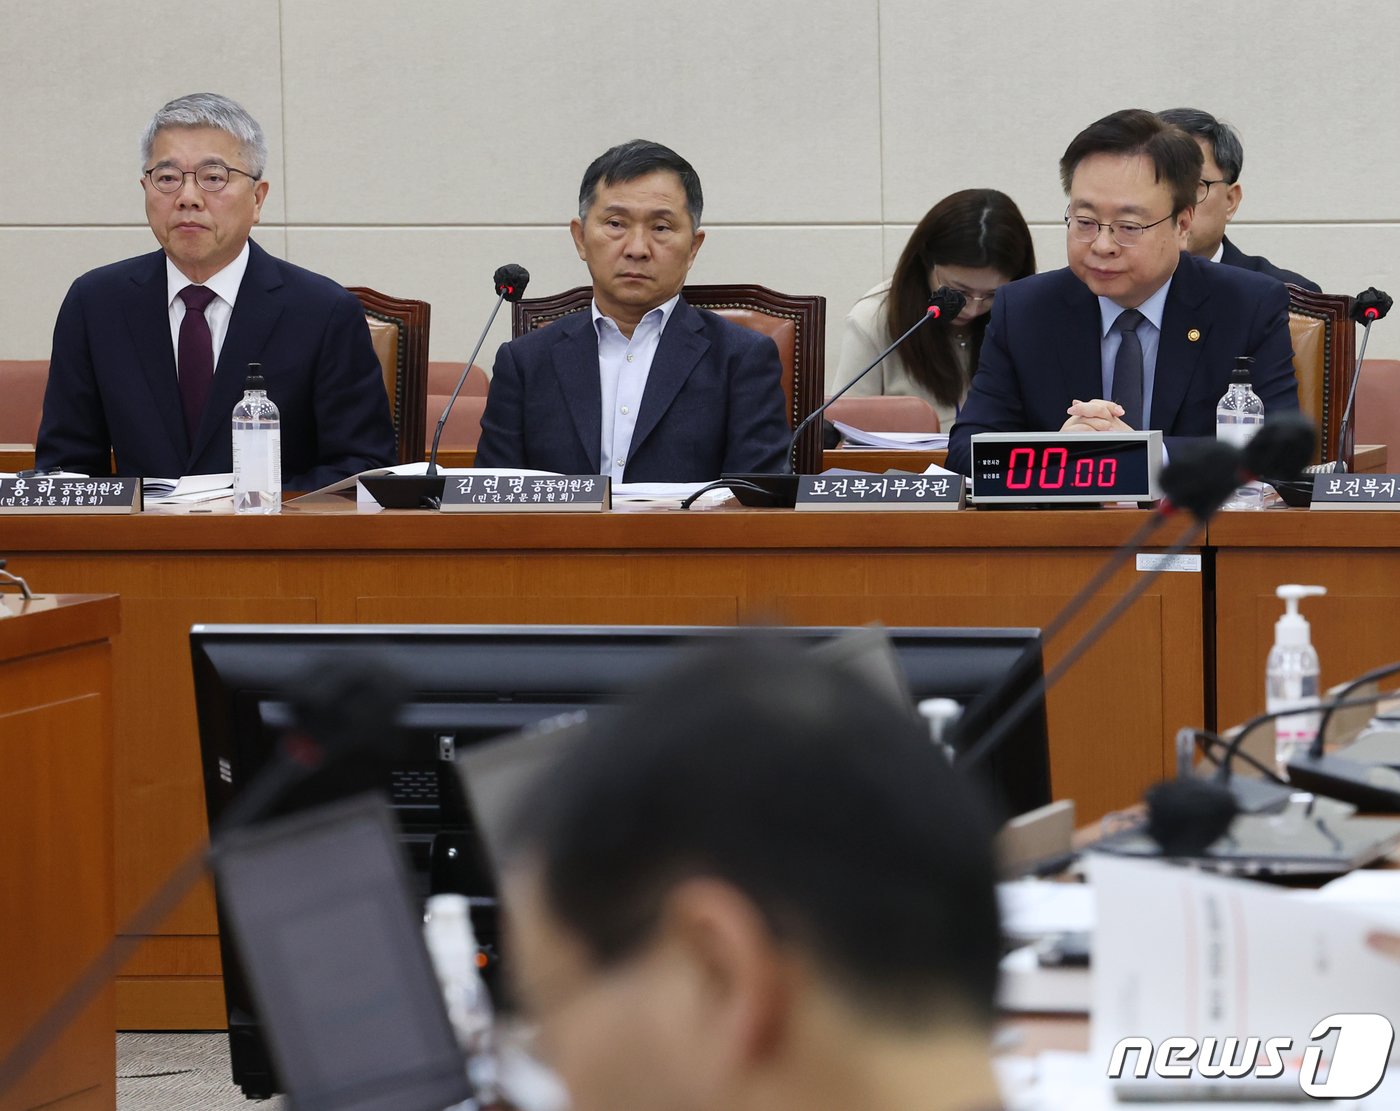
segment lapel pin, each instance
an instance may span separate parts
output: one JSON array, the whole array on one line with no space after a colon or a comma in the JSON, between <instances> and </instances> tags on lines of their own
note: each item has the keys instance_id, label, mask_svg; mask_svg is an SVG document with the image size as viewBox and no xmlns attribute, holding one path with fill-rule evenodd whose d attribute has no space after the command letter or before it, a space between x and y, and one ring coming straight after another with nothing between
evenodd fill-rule
<instances>
[{"instance_id":1,"label":"lapel pin","mask_svg":"<svg viewBox=\"0 0 1400 1111\"><path fill-rule=\"evenodd\" d=\"M1194 343L1199 341L1201 337L1201 332L1197 328L1193 328L1188 331L1187 336L1188 341Z\"/></svg>"}]
</instances>

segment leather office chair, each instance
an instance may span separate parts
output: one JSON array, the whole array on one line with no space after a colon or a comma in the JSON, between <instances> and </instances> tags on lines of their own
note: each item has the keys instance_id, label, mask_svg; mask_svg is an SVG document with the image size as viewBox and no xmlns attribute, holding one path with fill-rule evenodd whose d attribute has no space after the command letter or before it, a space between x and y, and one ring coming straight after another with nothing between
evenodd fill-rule
<instances>
[{"instance_id":1,"label":"leather office chair","mask_svg":"<svg viewBox=\"0 0 1400 1111\"><path fill-rule=\"evenodd\" d=\"M831 404L825 415L826 420L838 421L864 431L878 432L939 433L941 424L936 410L921 397L893 395L874 396L844 397Z\"/></svg>"},{"instance_id":2,"label":"leather office chair","mask_svg":"<svg viewBox=\"0 0 1400 1111\"><path fill-rule=\"evenodd\" d=\"M476 449L480 436L480 420L484 410L490 380L481 366L473 365L446 425L440 443L440 450ZM429 363L425 418L426 447L431 448L432 435L465 364L433 361Z\"/></svg>"},{"instance_id":3,"label":"leather office chair","mask_svg":"<svg viewBox=\"0 0 1400 1111\"><path fill-rule=\"evenodd\" d=\"M35 441L40 423L49 367L48 359L40 360L0 360L0 444L33 445Z\"/></svg>"},{"instance_id":4,"label":"leather office chair","mask_svg":"<svg viewBox=\"0 0 1400 1111\"><path fill-rule=\"evenodd\" d=\"M1301 411L1315 422L1318 433L1318 445L1313 462L1330 462L1337 456L1337 436L1355 368L1355 326L1351 319L1352 297L1345 295L1315 293L1289 285L1289 327L1292 340ZM1355 437L1350 430L1340 453L1351 469Z\"/></svg>"},{"instance_id":5,"label":"leather office chair","mask_svg":"<svg viewBox=\"0 0 1400 1111\"><path fill-rule=\"evenodd\" d=\"M427 302L394 298L365 287L350 287L363 306L376 355L380 363L393 419L400 463L422 460L425 454L425 411L427 383L430 306Z\"/></svg>"},{"instance_id":6,"label":"leather office chair","mask_svg":"<svg viewBox=\"0 0 1400 1111\"><path fill-rule=\"evenodd\" d=\"M819 296L787 295L756 284L686 285L681 293L691 306L715 312L736 323L771 337L777 345L783 370L782 383L787 402L789 427L794 427L820 405L824 388L826 298ZM521 300L513 305L513 336L517 336L568 315L588 309L592 294L591 287L578 287L552 297ZM805 432L794 452L794 469L799 473L819 473L822 468L819 421Z\"/></svg>"},{"instance_id":7,"label":"leather office chair","mask_svg":"<svg viewBox=\"0 0 1400 1111\"><path fill-rule=\"evenodd\" d=\"M1387 447L1387 469L1392 471L1400 460L1400 360L1388 359L1367 359L1363 364L1357 389L1354 417L1356 442L1364 444L1381 444Z\"/></svg>"}]
</instances>

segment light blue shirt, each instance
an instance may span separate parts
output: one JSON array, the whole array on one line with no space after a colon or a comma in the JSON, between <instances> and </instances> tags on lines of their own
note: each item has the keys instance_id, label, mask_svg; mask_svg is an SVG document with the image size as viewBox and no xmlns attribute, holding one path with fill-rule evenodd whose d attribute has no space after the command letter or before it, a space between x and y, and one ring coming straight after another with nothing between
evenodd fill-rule
<instances>
[{"instance_id":1,"label":"light blue shirt","mask_svg":"<svg viewBox=\"0 0 1400 1111\"><path fill-rule=\"evenodd\" d=\"M597 334L601 393L601 437L599 461L600 474L611 476L614 483L622 482L639 409L652 363L664 329L679 299L679 293L662 305L647 312L636 327L630 340L623 335L615 322L601 313L595 299L592 303L592 316Z\"/></svg>"},{"instance_id":2,"label":"light blue shirt","mask_svg":"<svg viewBox=\"0 0 1400 1111\"><path fill-rule=\"evenodd\" d=\"M1164 309L1171 282L1171 278L1137 308L1145 319L1136 332L1141 345L1143 356L1143 410L1148 428L1152 428L1151 419L1157 355L1159 347ZM1110 299L1100 295L1098 299L1101 313L1101 398L1111 400L1115 360L1122 340L1121 332L1113 331L1113 324L1125 309Z\"/></svg>"}]
</instances>

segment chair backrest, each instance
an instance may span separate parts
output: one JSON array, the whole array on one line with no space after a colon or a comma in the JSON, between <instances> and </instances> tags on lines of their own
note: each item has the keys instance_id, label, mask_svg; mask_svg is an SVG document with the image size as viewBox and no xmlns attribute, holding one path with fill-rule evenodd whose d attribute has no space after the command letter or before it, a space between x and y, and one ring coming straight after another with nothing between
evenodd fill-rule
<instances>
[{"instance_id":1,"label":"chair backrest","mask_svg":"<svg viewBox=\"0 0 1400 1111\"><path fill-rule=\"evenodd\" d=\"M35 443L40 423L49 367L49 360L0 360L0 444L31 445Z\"/></svg>"},{"instance_id":2,"label":"chair backrest","mask_svg":"<svg viewBox=\"0 0 1400 1111\"><path fill-rule=\"evenodd\" d=\"M1359 444L1380 444L1387 446L1387 470L1393 470L1400 462L1400 360L1388 359L1368 359L1363 363L1357 388L1354 417L1355 442Z\"/></svg>"},{"instance_id":3,"label":"chair backrest","mask_svg":"<svg viewBox=\"0 0 1400 1111\"><path fill-rule=\"evenodd\" d=\"M843 397L831 404L825 415L826 419L847 424L862 431L882 432L936 433L942 430L937 411L921 397L894 395L874 395L868 396Z\"/></svg>"},{"instance_id":4,"label":"chair backrest","mask_svg":"<svg viewBox=\"0 0 1400 1111\"><path fill-rule=\"evenodd\" d=\"M778 347L790 427L794 427L820 405L824 388L826 298L821 296L787 295L756 284L686 285L681 294L694 307L709 310L743 326L770 336ZM553 297L521 300L513 306L513 335L517 336L571 314L588 309L592 295L591 287L578 287ZM807 430L794 450L793 466L798 473L817 473L822 469L819 421Z\"/></svg>"},{"instance_id":5,"label":"chair backrest","mask_svg":"<svg viewBox=\"0 0 1400 1111\"><path fill-rule=\"evenodd\" d=\"M445 426L439 446L441 450L476 449L480 436L480 420L484 410L490 380L481 367L474 365L467 377L461 392ZM429 362L429 368L425 419L428 443L430 448L432 434L466 364L451 362Z\"/></svg>"},{"instance_id":6,"label":"chair backrest","mask_svg":"<svg viewBox=\"0 0 1400 1111\"><path fill-rule=\"evenodd\" d=\"M430 306L427 302L394 298L365 287L351 287L349 291L357 296L363 307L376 355L380 363L395 429L399 462L413 462L425 457L425 424L424 420L429 344Z\"/></svg>"},{"instance_id":7,"label":"chair backrest","mask_svg":"<svg viewBox=\"0 0 1400 1111\"><path fill-rule=\"evenodd\" d=\"M1318 432L1318 447L1313 459L1314 463L1331 461L1337 456L1337 437L1346 400L1355 369L1355 326L1350 317L1352 302L1351 296L1316 293L1289 285L1289 327L1292 340L1301 411L1315 422ZM1350 432L1341 450L1342 457L1350 469L1355 438Z\"/></svg>"}]
</instances>

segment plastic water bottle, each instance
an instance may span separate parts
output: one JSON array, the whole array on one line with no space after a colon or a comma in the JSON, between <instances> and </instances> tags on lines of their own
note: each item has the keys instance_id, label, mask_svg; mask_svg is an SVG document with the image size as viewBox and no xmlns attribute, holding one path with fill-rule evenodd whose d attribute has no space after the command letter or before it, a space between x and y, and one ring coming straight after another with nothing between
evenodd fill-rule
<instances>
[{"instance_id":1,"label":"plastic water bottle","mask_svg":"<svg viewBox=\"0 0 1400 1111\"><path fill-rule=\"evenodd\" d=\"M1217 440L1242 449L1263 425L1265 418L1263 403L1251 387L1253 359L1247 356L1238 356L1235 361L1229 386L1217 405L1216 416ZM1262 509L1262 483L1250 483L1238 488L1232 498L1222 506L1227 509Z\"/></svg>"},{"instance_id":2,"label":"plastic water bottle","mask_svg":"<svg viewBox=\"0 0 1400 1111\"><path fill-rule=\"evenodd\" d=\"M1285 778L1288 761L1303 754L1314 741L1320 724L1319 697L1320 664L1318 655L1310 640L1310 625L1299 611L1299 602L1303 597L1325 595L1325 587L1289 584L1276 587L1276 595L1285 601L1286 611L1276 623L1274 644L1269 654L1266 667L1266 709L1270 714L1297 708L1299 712L1285 715L1275 720L1276 749L1275 756L1279 771Z\"/></svg>"},{"instance_id":3,"label":"plastic water bottle","mask_svg":"<svg viewBox=\"0 0 1400 1111\"><path fill-rule=\"evenodd\" d=\"M479 949L470 916L470 903L467 897L459 894L437 894L427 900L424 930L425 941L442 991L449 1019L466 1058L468 1078L472 1085L476 1104L481 1107L492 1102L497 1085L494 1047L492 1043L494 1012L489 993L481 976L477 961Z\"/></svg>"},{"instance_id":4,"label":"plastic water bottle","mask_svg":"<svg viewBox=\"0 0 1400 1111\"><path fill-rule=\"evenodd\" d=\"M280 417L276 405L268 398L260 364L250 364L244 395L232 413L232 457L234 508L237 513L279 513L281 509Z\"/></svg>"}]
</instances>

